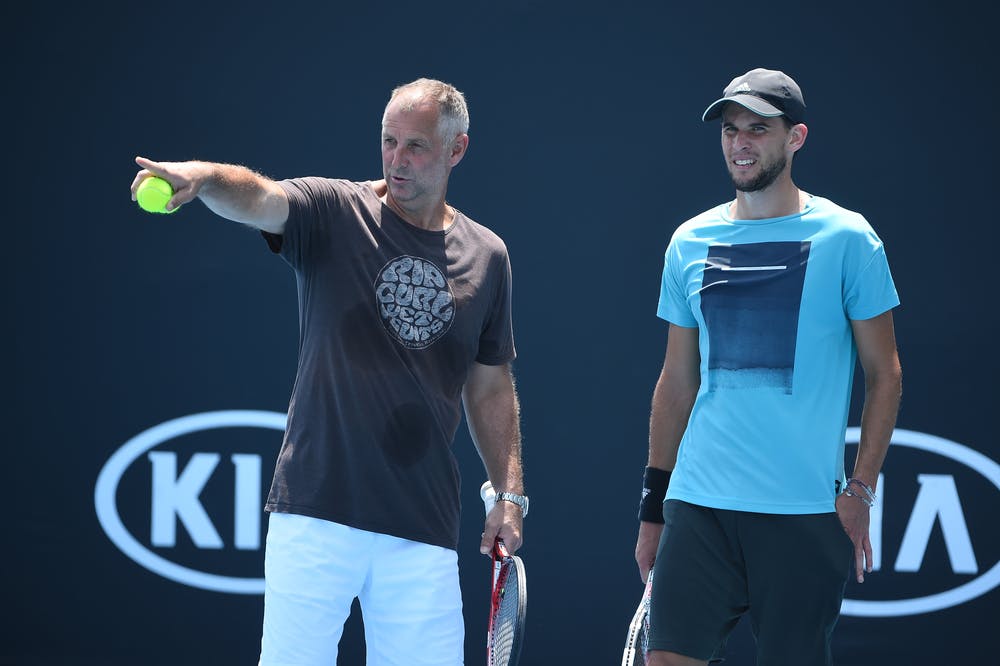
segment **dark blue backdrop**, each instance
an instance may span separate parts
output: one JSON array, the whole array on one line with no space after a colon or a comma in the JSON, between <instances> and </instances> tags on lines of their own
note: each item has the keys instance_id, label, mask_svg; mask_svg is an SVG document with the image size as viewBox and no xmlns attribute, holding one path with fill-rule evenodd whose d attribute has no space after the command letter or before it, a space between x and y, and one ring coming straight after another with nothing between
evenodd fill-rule
<instances>
[{"instance_id":1,"label":"dark blue backdrop","mask_svg":"<svg viewBox=\"0 0 1000 666\"><path fill-rule=\"evenodd\" d=\"M224 410L285 411L295 365L297 325L293 275L253 232L214 217L198 202L167 218L142 214L128 198L136 153L163 160L195 158L242 163L278 178L313 174L362 179L379 177L378 135L381 113L391 87L424 75L451 81L467 94L472 118L470 152L453 175L450 200L506 239L514 266L518 383L523 405L527 484L533 501L523 552L532 585L524 663L615 664L640 587L632 555L650 395L664 353L665 325L654 316L663 247L677 223L732 195L721 161L716 127L700 124L700 113L732 77L756 65L784 69L802 84L809 108L810 141L795 163L798 185L864 213L884 239L903 303L895 317L906 382L899 437L885 468L881 568L862 586L848 585L855 611L841 620L835 646L839 664L995 664L982 620L998 616L1000 453L994 430L997 325L990 244L997 147L992 23L972 3L954 2L939 10L911 3L739 4L469 2L460 3L120 3L23 6L4 10L7 278L10 319L3 335L9 354L5 483L10 527L4 533L1 663L22 664L252 664L257 656L262 599L257 595L210 591L163 577L125 554L98 521L94 492L103 468L124 443L155 426L187 415ZM259 455L265 487L281 437L274 431L230 429L179 437L162 445L184 470L202 452L222 456L198 500L224 543L221 549L200 548L183 524L170 547L151 542L151 464L144 453L121 475L112 505L143 551L198 571L253 578L260 575L260 550L234 547L235 453ZM485 622L487 562L479 554L481 466L464 429L455 444L465 481L461 564L467 617L467 662L480 663ZM363 664L360 625L353 619L344 641L341 664ZM752 664L749 632L741 626L731 645L730 664Z\"/></svg>"}]
</instances>

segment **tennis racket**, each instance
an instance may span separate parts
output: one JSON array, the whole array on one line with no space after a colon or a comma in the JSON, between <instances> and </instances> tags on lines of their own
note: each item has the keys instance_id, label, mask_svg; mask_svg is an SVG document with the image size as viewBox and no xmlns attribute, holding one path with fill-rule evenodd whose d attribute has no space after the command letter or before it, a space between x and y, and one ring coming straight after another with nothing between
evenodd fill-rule
<instances>
[{"instance_id":1,"label":"tennis racket","mask_svg":"<svg viewBox=\"0 0 1000 666\"><path fill-rule=\"evenodd\" d=\"M525 571L521 558L508 552L501 539L496 538L492 553L491 602L487 638L487 666L517 666L523 640L527 597ZM495 493L488 479L480 488L487 516L495 504Z\"/></svg>"},{"instance_id":2,"label":"tennis racket","mask_svg":"<svg viewBox=\"0 0 1000 666\"><path fill-rule=\"evenodd\" d=\"M647 649L649 622L649 610L653 572L650 570L642 597L630 623L625 646L621 663L622 666L645 666Z\"/></svg>"}]
</instances>

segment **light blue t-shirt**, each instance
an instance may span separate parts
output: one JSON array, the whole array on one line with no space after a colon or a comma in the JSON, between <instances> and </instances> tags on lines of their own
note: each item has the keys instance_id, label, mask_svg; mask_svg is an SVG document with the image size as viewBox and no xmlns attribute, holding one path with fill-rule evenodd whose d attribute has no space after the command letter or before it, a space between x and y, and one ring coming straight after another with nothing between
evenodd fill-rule
<instances>
[{"instance_id":1,"label":"light blue t-shirt","mask_svg":"<svg viewBox=\"0 0 1000 666\"><path fill-rule=\"evenodd\" d=\"M821 197L812 197L801 214L762 220L732 220L724 203L686 222L676 230L666 252L657 316L681 327L699 327L701 385L681 443L667 498L718 508L767 513L796 514L832 512L838 484L844 480L844 442L856 356L850 320L870 319L900 304L880 239L863 217Z\"/></svg>"}]
</instances>

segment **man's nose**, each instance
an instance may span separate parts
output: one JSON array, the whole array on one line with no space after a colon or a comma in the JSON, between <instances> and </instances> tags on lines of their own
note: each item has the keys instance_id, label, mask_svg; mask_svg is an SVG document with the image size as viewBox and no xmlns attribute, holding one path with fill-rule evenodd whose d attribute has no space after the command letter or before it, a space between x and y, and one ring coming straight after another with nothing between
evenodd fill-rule
<instances>
[{"instance_id":1,"label":"man's nose","mask_svg":"<svg viewBox=\"0 0 1000 666\"><path fill-rule=\"evenodd\" d=\"M735 134L733 140L733 146L738 149L745 148L750 145L750 135L749 131L739 130Z\"/></svg>"}]
</instances>

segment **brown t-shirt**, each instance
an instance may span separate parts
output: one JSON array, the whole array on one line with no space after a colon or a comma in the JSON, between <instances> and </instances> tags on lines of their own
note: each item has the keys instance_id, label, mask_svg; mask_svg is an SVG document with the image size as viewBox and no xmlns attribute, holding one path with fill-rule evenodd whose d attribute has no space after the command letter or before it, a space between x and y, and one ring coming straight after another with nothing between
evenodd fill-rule
<instances>
[{"instance_id":1,"label":"brown t-shirt","mask_svg":"<svg viewBox=\"0 0 1000 666\"><path fill-rule=\"evenodd\" d=\"M280 182L289 197L290 211L283 236L265 234L268 244L296 270L300 329L298 368L289 407L288 424L266 507L267 511L297 513L452 549L457 548L459 519L459 471L450 446L461 419L461 392L472 362L495 366L515 358L510 307L511 274L506 247L497 235L458 212L446 231L427 231L404 222L379 200L370 184L310 177Z\"/></svg>"}]
</instances>

